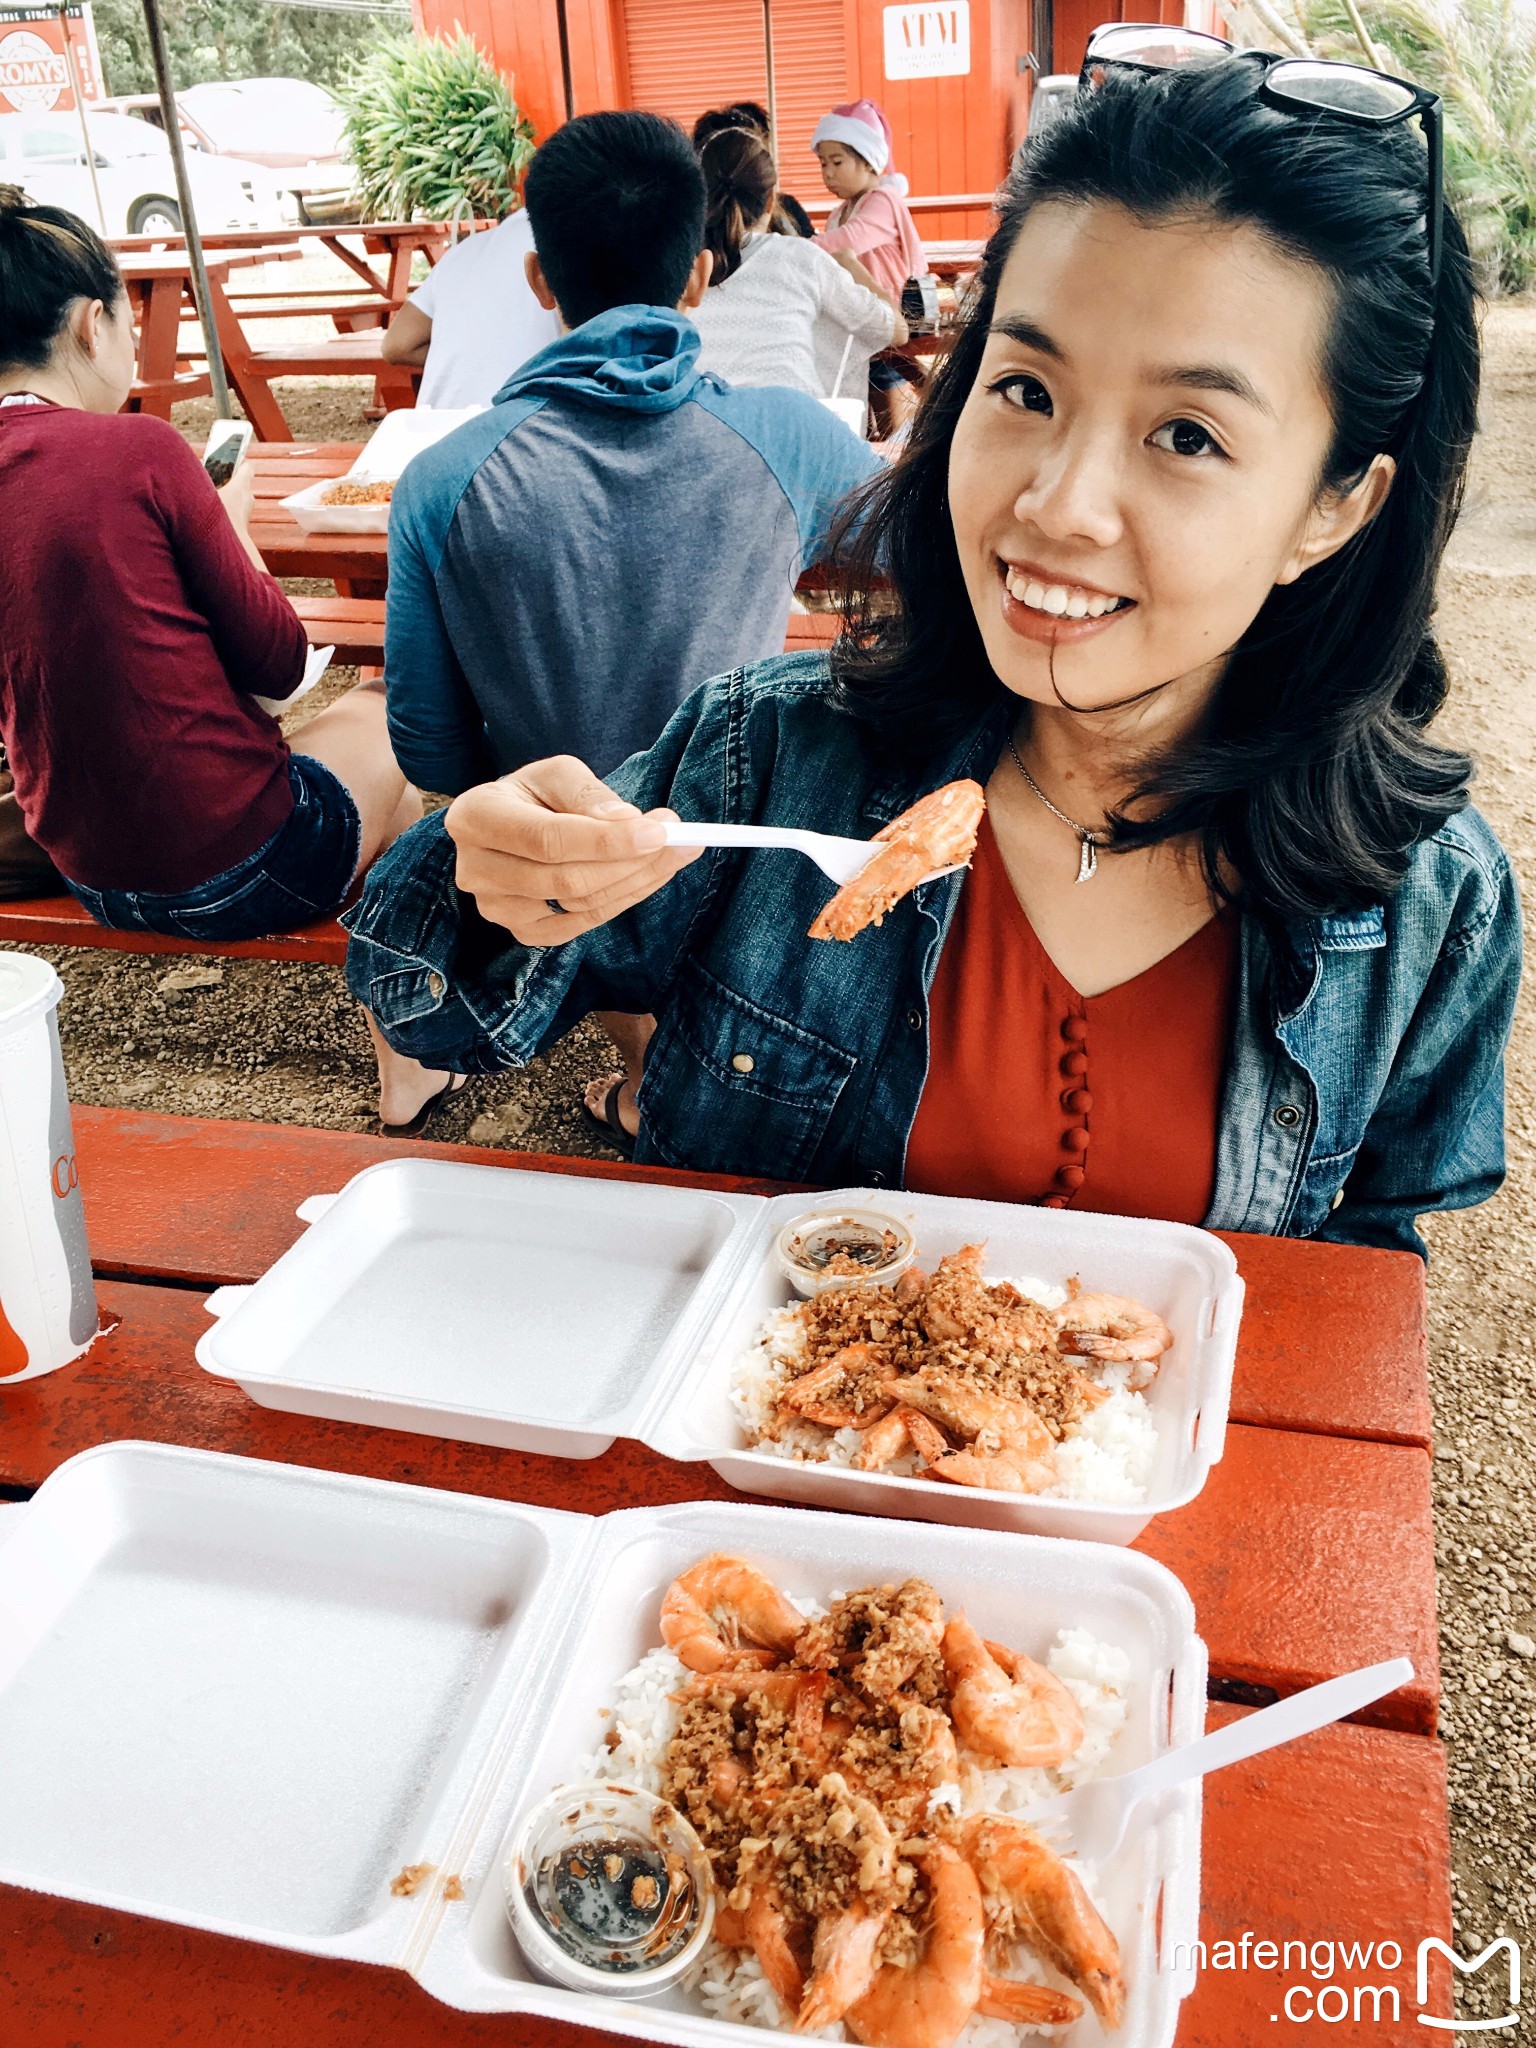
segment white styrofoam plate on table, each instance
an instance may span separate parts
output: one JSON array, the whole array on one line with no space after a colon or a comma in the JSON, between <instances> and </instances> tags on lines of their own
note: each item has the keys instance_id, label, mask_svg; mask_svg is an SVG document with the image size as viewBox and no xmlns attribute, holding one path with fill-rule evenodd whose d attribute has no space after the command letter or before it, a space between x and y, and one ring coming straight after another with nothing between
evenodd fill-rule
<instances>
[{"instance_id":1,"label":"white styrofoam plate on table","mask_svg":"<svg viewBox=\"0 0 1536 2048\"><path fill-rule=\"evenodd\" d=\"M1183 1224L853 1188L767 1199L644 1182L612 1181L420 1160L394 1160L363 1170L340 1194L301 1205L311 1228L252 1288L221 1288L208 1302L218 1320L197 1345L198 1362L270 1407L568 1457L596 1456L625 1435L681 1461L705 1460L731 1484L760 1495L867 1512L1130 1543L1151 1517L1192 1500L1222 1452L1243 1289L1231 1250L1211 1234ZM765 1315L793 1297L771 1254L775 1236L797 1214L871 1205L897 1213L915 1229L921 1264L985 1239L988 1272L1133 1295L1165 1317L1176 1338L1147 1394L1159 1432L1158 1460L1146 1502L1133 1507L1034 1498L778 1458L749 1448L729 1403L732 1369Z\"/></svg>"},{"instance_id":2,"label":"white styrofoam plate on table","mask_svg":"<svg viewBox=\"0 0 1536 2048\"><path fill-rule=\"evenodd\" d=\"M335 481L363 482L398 481L411 459L488 408L481 404L458 408L411 407L387 411L343 478L323 479L280 501L304 532L383 533L388 529L390 504L331 505L324 502L326 492Z\"/></svg>"},{"instance_id":3,"label":"white styrofoam plate on table","mask_svg":"<svg viewBox=\"0 0 1536 2048\"><path fill-rule=\"evenodd\" d=\"M1127 1770L1202 1731L1207 1663L1184 1588L1154 1560L1097 1546L802 1513L748 1504L699 1503L592 1518L167 1446L114 1443L60 1467L25 1508L0 1515L0 1881L307 1952L402 1967L442 2001L467 2011L528 2012L694 2048L747 2048L762 2032L707 2018L686 1989L633 2005L530 1980L503 1915L499 1869L519 1818L599 1745L616 1680L656 1643L659 1597L678 1571L712 1549L746 1555L795 1596L818 1598L890 1576L892 1554L972 1615L985 1634L1042 1657L1058 1628L1079 1625L1126 1651L1131 1665L1129 1712L1111 1764ZM1126 2022L1111 2038L1088 2016L1066 2037L1073 2048L1170 2048L1198 1927L1200 1791L1196 1783L1138 1807L1123 1850L1099 1879L1104 1910L1121 1944L1128 1989ZM394 1896L390 1880L416 1864L434 1866L413 1897Z\"/></svg>"}]
</instances>

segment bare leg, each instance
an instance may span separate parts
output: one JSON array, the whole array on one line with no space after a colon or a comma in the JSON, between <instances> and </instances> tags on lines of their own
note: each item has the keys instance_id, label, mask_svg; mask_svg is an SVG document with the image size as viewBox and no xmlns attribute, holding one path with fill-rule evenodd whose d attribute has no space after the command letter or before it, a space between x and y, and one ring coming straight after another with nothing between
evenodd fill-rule
<instances>
[{"instance_id":1,"label":"bare leg","mask_svg":"<svg viewBox=\"0 0 1536 2048\"><path fill-rule=\"evenodd\" d=\"M645 1052L657 1026L653 1015L595 1012L595 1020L614 1042L624 1063L625 1071L624 1085L618 1099L618 1113L625 1130L632 1136L638 1132L639 1116L636 1097L643 1076ZM614 1076L609 1075L589 1083L584 1093L587 1109L601 1120L604 1100Z\"/></svg>"},{"instance_id":2,"label":"bare leg","mask_svg":"<svg viewBox=\"0 0 1536 2048\"><path fill-rule=\"evenodd\" d=\"M359 684L289 734L290 746L323 762L347 788L358 810L361 823L359 873L423 815L420 796L397 765L388 739L383 681L368 681ZM446 1071L433 1070L391 1049L366 1009L364 1015L375 1050L379 1074L379 1110L381 1122L392 1125L408 1124L451 1078Z\"/></svg>"}]
</instances>

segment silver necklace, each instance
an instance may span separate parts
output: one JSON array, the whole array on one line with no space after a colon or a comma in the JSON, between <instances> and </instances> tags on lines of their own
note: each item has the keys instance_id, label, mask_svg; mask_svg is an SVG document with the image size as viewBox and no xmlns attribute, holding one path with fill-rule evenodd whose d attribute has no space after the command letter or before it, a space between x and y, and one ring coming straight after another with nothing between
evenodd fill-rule
<instances>
[{"instance_id":1,"label":"silver necklace","mask_svg":"<svg viewBox=\"0 0 1536 2048\"><path fill-rule=\"evenodd\" d=\"M1079 869L1074 881L1079 884L1092 880L1097 870L1097 847L1109 844L1110 835L1087 828L1060 810L1041 789L1020 755L1011 733L1008 738L1009 751L1016 766L1034 795L1050 813L1069 828L1078 839L1080 847Z\"/></svg>"}]
</instances>

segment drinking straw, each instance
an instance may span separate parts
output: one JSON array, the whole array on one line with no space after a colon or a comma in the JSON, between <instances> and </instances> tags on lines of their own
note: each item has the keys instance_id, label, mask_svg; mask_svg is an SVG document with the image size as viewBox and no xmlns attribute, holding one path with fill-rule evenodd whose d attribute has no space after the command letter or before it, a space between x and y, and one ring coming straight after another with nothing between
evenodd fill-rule
<instances>
[{"instance_id":1,"label":"drinking straw","mask_svg":"<svg viewBox=\"0 0 1536 2048\"><path fill-rule=\"evenodd\" d=\"M834 399L838 396L849 358L854 337L851 331L846 340L841 362L830 395Z\"/></svg>"}]
</instances>

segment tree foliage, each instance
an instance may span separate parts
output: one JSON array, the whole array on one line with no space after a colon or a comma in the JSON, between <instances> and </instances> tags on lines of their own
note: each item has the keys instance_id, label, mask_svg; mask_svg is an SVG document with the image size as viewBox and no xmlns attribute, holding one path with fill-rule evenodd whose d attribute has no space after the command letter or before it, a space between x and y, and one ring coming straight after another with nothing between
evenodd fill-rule
<instances>
[{"instance_id":1,"label":"tree foliage","mask_svg":"<svg viewBox=\"0 0 1536 2048\"><path fill-rule=\"evenodd\" d=\"M1438 92L1444 101L1447 188L1462 218L1485 290L1520 291L1536 283L1536 10L1528 0L1356 0L1353 10L1347 0L1249 0L1244 12L1260 43L1277 47L1276 24L1296 34L1313 54L1354 62L1373 62ZM1374 52L1362 49L1361 27Z\"/></svg>"},{"instance_id":2,"label":"tree foliage","mask_svg":"<svg viewBox=\"0 0 1536 2048\"><path fill-rule=\"evenodd\" d=\"M372 15L322 11L270 4L265 0L161 0L172 79L177 88L223 79L274 76L304 78L332 89L379 33L380 18ZM140 0L94 0L94 17L108 92L115 94L149 92L156 89Z\"/></svg>"},{"instance_id":3,"label":"tree foliage","mask_svg":"<svg viewBox=\"0 0 1536 2048\"><path fill-rule=\"evenodd\" d=\"M533 128L519 112L506 83L466 34L451 42L400 35L375 44L339 89L348 113L348 136L366 212L382 219L448 219L466 210L479 218L499 218L513 208L518 180L533 151Z\"/></svg>"}]
</instances>

